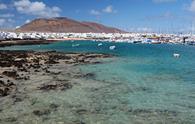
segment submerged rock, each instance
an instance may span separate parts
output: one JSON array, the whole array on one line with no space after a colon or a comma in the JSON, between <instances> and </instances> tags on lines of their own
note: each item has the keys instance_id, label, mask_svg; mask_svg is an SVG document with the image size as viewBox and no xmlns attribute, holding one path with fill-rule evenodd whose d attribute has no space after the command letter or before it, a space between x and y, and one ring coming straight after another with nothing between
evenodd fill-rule
<instances>
[{"instance_id":1,"label":"submerged rock","mask_svg":"<svg viewBox=\"0 0 195 124\"><path fill-rule=\"evenodd\" d=\"M39 116L47 115L51 113L52 112L48 109L44 109L42 110L34 110L33 113L34 115Z\"/></svg>"},{"instance_id":2,"label":"submerged rock","mask_svg":"<svg viewBox=\"0 0 195 124\"><path fill-rule=\"evenodd\" d=\"M19 76L15 70L11 71L4 71L2 74L8 77L10 77L16 79L18 76L19 78Z\"/></svg>"},{"instance_id":3,"label":"submerged rock","mask_svg":"<svg viewBox=\"0 0 195 124\"><path fill-rule=\"evenodd\" d=\"M80 115L82 114L85 114L90 113L85 109L80 109L75 112Z\"/></svg>"},{"instance_id":4,"label":"submerged rock","mask_svg":"<svg viewBox=\"0 0 195 124\"><path fill-rule=\"evenodd\" d=\"M51 104L50 104L49 108L50 108L55 111L56 111L59 106L59 105L53 103Z\"/></svg>"},{"instance_id":5,"label":"submerged rock","mask_svg":"<svg viewBox=\"0 0 195 124\"><path fill-rule=\"evenodd\" d=\"M85 74L81 74L73 76L76 78L82 78L91 79L95 79L96 76L95 73L89 73Z\"/></svg>"},{"instance_id":6,"label":"submerged rock","mask_svg":"<svg viewBox=\"0 0 195 124\"><path fill-rule=\"evenodd\" d=\"M13 104L18 103L16 102L21 102L26 98L25 94L20 94L18 93L11 96L11 97L13 100Z\"/></svg>"},{"instance_id":7,"label":"submerged rock","mask_svg":"<svg viewBox=\"0 0 195 124\"><path fill-rule=\"evenodd\" d=\"M8 117L10 118L6 118L2 121L9 122L13 122L17 121L17 118L15 117Z\"/></svg>"},{"instance_id":8,"label":"submerged rock","mask_svg":"<svg viewBox=\"0 0 195 124\"><path fill-rule=\"evenodd\" d=\"M40 87L39 88L39 89L44 91L55 90L64 90L71 89L72 88L72 84L68 82L62 83L64 82L56 82L58 83L54 82L56 83L44 84Z\"/></svg>"},{"instance_id":9,"label":"submerged rock","mask_svg":"<svg viewBox=\"0 0 195 124\"><path fill-rule=\"evenodd\" d=\"M88 73L82 76L85 78L90 79L94 79L96 75L93 73Z\"/></svg>"},{"instance_id":10,"label":"submerged rock","mask_svg":"<svg viewBox=\"0 0 195 124\"><path fill-rule=\"evenodd\" d=\"M39 116L49 115L52 111L57 111L57 108L60 106L58 105L53 103L49 105L50 106L42 109L36 110L33 111L33 113L34 115Z\"/></svg>"},{"instance_id":11,"label":"submerged rock","mask_svg":"<svg viewBox=\"0 0 195 124\"><path fill-rule=\"evenodd\" d=\"M4 71L2 74L10 78L12 78L16 80L28 80L31 78L29 76L25 76L22 74L24 76L20 76L17 72L18 71L13 70L11 71Z\"/></svg>"},{"instance_id":12,"label":"submerged rock","mask_svg":"<svg viewBox=\"0 0 195 124\"><path fill-rule=\"evenodd\" d=\"M178 112L169 110L164 110L156 109L152 110L154 109L131 109L127 112L129 112L135 115L146 114L151 114L149 115L155 114L153 115L158 115L171 116L169 115L173 116L177 116Z\"/></svg>"}]
</instances>

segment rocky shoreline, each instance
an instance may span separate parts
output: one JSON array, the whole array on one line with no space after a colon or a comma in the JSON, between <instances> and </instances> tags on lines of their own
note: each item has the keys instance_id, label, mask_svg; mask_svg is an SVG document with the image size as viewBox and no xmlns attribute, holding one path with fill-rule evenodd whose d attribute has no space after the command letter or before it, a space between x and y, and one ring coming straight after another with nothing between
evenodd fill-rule
<instances>
[{"instance_id":1,"label":"rocky shoreline","mask_svg":"<svg viewBox=\"0 0 195 124\"><path fill-rule=\"evenodd\" d=\"M33 124L90 124L92 119L94 123L103 123L110 122L109 118L114 119L120 113L127 118L128 122L133 120L134 123L151 122L161 123L158 117L166 118L167 122L178 123L177 119L183 114L178 111L166 109L150 108L135 108L128 106L129 99L126 99L126 95L135 93L136 92L151 92L151 88L141 87L135 85L131 85L127 82L122 82L116 78L111 81L103 80L98 80L98 73L88 72L89 71L84 72L80 70L80 66L83 66L91 64L90 66L98 66L94 64L100 64L114 59L114 56L106 54L84 53L62 53L54 51L46 52L24 51L0 51L0 123L5 124L20 124L24 123ZM182 119L180 123L183 123Z\"/></svg>"},{"instance_id":2,"label":"rocky shoreline","mask_svg":"<svg viewBox=\"0 0 195 124\"><path fill-rule=\"evenodd\" d=\"M29 108L30 108L37 104L37 97L34 98L34 94L38 93L43 94L48 94L63 93L71 89L76 85L78 85L78 82L71 81L78 79L87 79L94 78L95 75L92 73L88 73L84 74L79 71L78 65L93 64L99 64L103 61L100 59L111 58L114 56L105 54L85 53L62 53L54 51L45 52L25 51L0 51L0 123L17 123L19 120L20 113L14 114L12 117L9 113L9 110L18 112L14 106L19 106L24 103L24 104L29 103ZM51 112L56 110L58 106L56 103L51 103L46 110L43 106L39 109L35 109L30 112L33 116L41 117ZM23 109L24 112L28 109ZM40 94L38 97L42 97ZM29 120L25 121L29 123Z\"/></svg>"},{"instance_id":3,"label":"rocky shoreline","mask_svg":"<svg viewBox=\"0 0 195 124\"><path fill-rule=\"evenodd\" d=\"M31 73L36 73L56 75L60 74L60 72L52 72L49 70L51 66L55 65L59 66L61 65L65 65L74 66L80 64L96 64L101 62L96 59L105 58L113 57L110 55L99 54L87 53L66 53L68 54L56 52L54 51L48 52L18 51L0 51L0 97L3 97L9 95L16 94L17 92L18 87L17 86L16 81L20 81L31 80L31 76L30 78ZM38 88L38 89L43 90L56 90L58 89L63 90L68 89L72 87L72 84L68 82L58 81L60 82L52 82L49 84L45 84L39 87ZM93 74L87 74L85 75L77 75L77 77L80 76L84 76L88 77L89 76L93 76Z\"/></svg>"},{"instance_id":4,"label":"rocky shoreline","mask_svg":"<svg viewBox=\"0 0 195 124\"><path fill-rule=\"evenodd\" d=\"M79 71L78 65L93 64L97 64L101 63L101 59L110 58L114 56L110 55L103 54L85 53L62 53L53 51L47 52L21 51L0 51L0 123L12 123L16 124L22 122L29 123L32 118L36 119L37 118L43 119L43 117L48 115L51 113L56 111L59 106L57 101L52 103L50 99L47 107L43 106L39 108L37 105L39 102L43 102L48 99L44 97L41 101L37 100L45 96L55 96L56 93L60 95L57 97L63 97L64 96L59 94L67 94L67 91L71 91L72 88L79 85L79 81L74 81L74 80L95 78L93 73L84 73L84 74ZM26 120L22 117L23 115L20 111L24 112L29 111L24 114L27 116ZM38 121L34 122L31 123L41 123L44 120ZM26 108L19 108L22 106L29 106ZM37 97L36 94L40 94ZM15 114L12 113L15 112Z\"/></svg>"}]
</instances>

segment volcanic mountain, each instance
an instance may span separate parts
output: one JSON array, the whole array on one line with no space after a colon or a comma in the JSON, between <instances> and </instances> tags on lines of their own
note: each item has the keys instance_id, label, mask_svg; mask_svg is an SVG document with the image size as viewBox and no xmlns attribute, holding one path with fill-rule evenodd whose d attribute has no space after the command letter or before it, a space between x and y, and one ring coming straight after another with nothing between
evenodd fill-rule
<instances>
[{"instance_id":1,"label":"volcanic mountain","mask_svg":"<svg viewBox=\"0 0 195 124\"><path fill-rule=\"evenodd\" d=\"M36 19L32 21L31 22L24 25L17 29L16 30L16 31L25 32L34 32L32 31L41 32L62 32L69 33L67 32L78 33L90 33L88 32L97 33L123 33L125 32L119 29L105 26L104 25L93 22L82 22L71 19L64 17L58 17L56 18L51 18L45 19L47 18L42 18Z\"/></svg>"}]
</instances>

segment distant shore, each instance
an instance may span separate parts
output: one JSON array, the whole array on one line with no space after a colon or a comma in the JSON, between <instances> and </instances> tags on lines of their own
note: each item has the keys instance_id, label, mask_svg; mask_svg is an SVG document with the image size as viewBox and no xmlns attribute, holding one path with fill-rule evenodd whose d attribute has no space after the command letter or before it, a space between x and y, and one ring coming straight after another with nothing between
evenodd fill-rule
<instances>
[{"instance_id":1,"label":"distant shore","mask_svg":"<svg viewBox=\"0 0 195 124\"><path fill-rule=\"evenodd\" d=\"M88 40L84 38L63 38L61 39L45 39L48 41L65 41L78 40Z\"/></svg>"},{"instance_id":2,"label":"distant shore","mask_svg":"<svg viewBox=\"0 0 195 124\"><path fill-rule=\"evenodd\" d=\"M61 39L32 39L18 40L3 40L1 41L0 39L0 47L3 47L17 45L33 45L44 44L48 44L60 41L64 41L79 40L86 40L88 39L80 38L65 38Z\"/></svg>"},{"instance_id":3,"label":"distant shore","mask_svg":"<svg viewBox=\"0 0 195 124\"><path fill-rule=\"evenodd\" d=\"M0 41L0 47L3 47L15 45L29 45L44 44L48 44L53 42L57 42L55 40L51 41L53 40L2 40L4 41Z\"/></svg>"}]
</instances>

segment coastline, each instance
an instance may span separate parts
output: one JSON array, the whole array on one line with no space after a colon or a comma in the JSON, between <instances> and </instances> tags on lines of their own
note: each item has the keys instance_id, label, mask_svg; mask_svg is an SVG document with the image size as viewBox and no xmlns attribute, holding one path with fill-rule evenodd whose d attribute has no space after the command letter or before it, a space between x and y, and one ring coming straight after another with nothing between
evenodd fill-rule
<instances>
[{"instance_id":1,"label":"coastline","mask_svg":"<svg viewBox=\"0 0 195 124\"><path fill-rule=\"evenodd\" d=\"M57 40L2 40L4 41L0 41L0 47L12 46L15 45L34 45L43 44L47 44L59 41Z\"/></svg>"},{"instance_id":2,"label":"coastline","mask_svg":"<svg viewBox=\"0 0 195 124\"><path fill-rule=\"evenodd\" d=\"M93 64L99 64L101 63L101 59L106 58L111 58L114 56L106 54L85 53L64 53L53 51L44 52L26 51L7 51L9 50L3 51L1 49L0 54L0 97L3 96L14 95L10 93L11 90L9 86L15 85L15 82L21 81L25 81L30 80L31 74L33 73L37 73L37 74L41 73L45 75L45 74L58 75L58 72L53 72L49 71L50 67L54 66L65 67L63 66L70 68L78 65ZM88 76L92 76L92 74L88 74ZM11 83L12 85L9 84Z\"/></svg>"},{"instance_id":3,"label":"coastline","mask_svg":"<svg viewBox=\"0 0 195 124\"><path fill-rule=\"evenodd\" d=\"M72 40L76 41L83 40L89 40L91 39L77 38L64 38L62 39L34 39L28 40L30 39L24 40L4 40L0 41L0 47L3 47L17 45L35 45L44 44L48 44L61 41L72 41Z\"/></svg>"},{"instance_id":4,"label":"coastline","mask_svg":"<svg viewBox=\"0 0 195 124\"><path fill-rule=\"evenodd\" d=\"M62 53L53 51L49 52L20 51L0 51L0 123L11 123L24 122L28 123L30 119L36 120L36 122L43 123L44 117L56 112L58 109L60 112L60 104L59 104L62 100L58 99L58 100L52 102L49 98L51 96L55 96L57 92L59 99L62 96L67 99L66 101L67 103L68 99L73 100L73 98L69 98L72 93L76 91L80 94L82 93L76 89L81 88L83 84L79 81L87 79L93 79L96 75L92 73L82 73L77 66L91 64L102 64L101 59L112 58L112 55L103 54L85 53ZM80 113L81 109L80 107L74 110L71 106L66 106L65 109L71 109L75 112ZM49 100L49 102L45 105L44 101ZM74 108L76 102L71 104ZM21 112L19 114L18 111L19 108ZM43 102L41 106L39 102ZM38 121L37 118L42 119ZM23 113L27 113L24 116ZM13 114L11 113L16 113L18 114Z\"/></svg>"}]
</instances>

